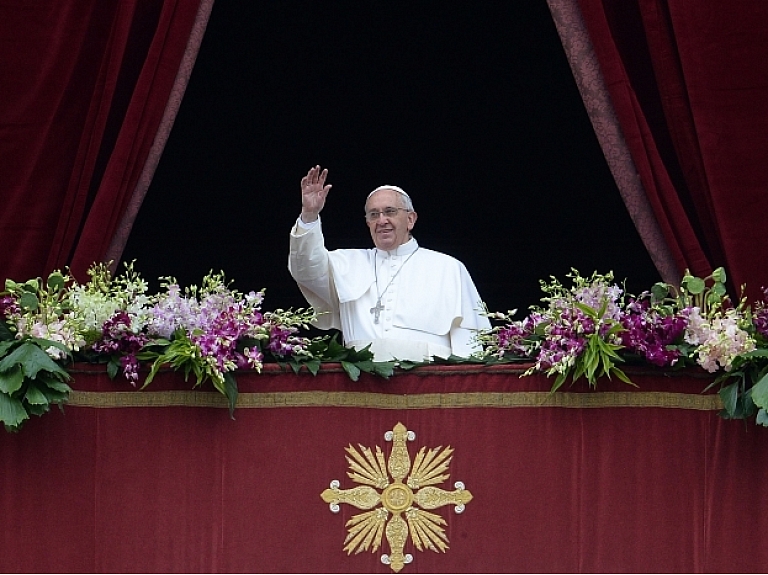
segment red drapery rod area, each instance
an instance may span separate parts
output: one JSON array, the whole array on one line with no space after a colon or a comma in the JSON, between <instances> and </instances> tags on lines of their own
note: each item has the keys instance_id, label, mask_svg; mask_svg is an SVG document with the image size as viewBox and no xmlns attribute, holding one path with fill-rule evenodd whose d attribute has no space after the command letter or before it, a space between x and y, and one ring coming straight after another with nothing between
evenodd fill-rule
<instances>
[{"instance_id":1,"label":"red drapery rod area","mask_svg":"<svg viewBox=\"0 0 768 575\"><path fill-rule=\"evenodd\" d=\"M409 538L404 550L414 558L401 572L755 572L768 560L764 543L768 430L718 417L719 399L715 392L701 393L711 378L698 372L663 374L652 370L631 373L637 388L605 380L596 393L579 384L549 396L550 380L540 375L520 377L520 368L429 367L401 373L388 380L364 375L355 383L338 367L325 367L317 377L269 366L261 374L239 374L241 401L231 421L222 395L206 390L191 391L181 375L164 371L145 392L108 378L101 367L77 369L70 405L30 421L18 434L0 435L0 509L6 525L0 545L5 570L31 572L393 572L380 558L390 550L385 537L379 550L347 554L343 549L350 518L364 512L344 502L335 515L320 495L337 479L343 490L359 485L348 476L347 447L380 449L386 459L394 448L384 435L399 423L416 435L406 445L412 466L419 449L452 448L447 479L437 485L450 491L459 480L473 496L460 515L449 505L431 510L445 520L446 551L417 550Z\"/></svg>"}]
</instances>

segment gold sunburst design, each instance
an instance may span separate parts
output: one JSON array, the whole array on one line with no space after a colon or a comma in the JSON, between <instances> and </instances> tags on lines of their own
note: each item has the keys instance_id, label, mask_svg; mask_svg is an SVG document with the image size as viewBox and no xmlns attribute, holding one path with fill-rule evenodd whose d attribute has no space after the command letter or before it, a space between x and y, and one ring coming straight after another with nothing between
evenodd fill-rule
<instances>
[{"instance_id":1,"label":"gold sunburst design","mask_svg":"<svg viewBox=\"0 0 768 575\"><path fill-rule=\"evenodd\" d=\"M334 480L321 496L335 514L340 511L340 504L345 503L366 511L352 517L347 523L348 533L344 543L347 554L370 550L375 553L381 546L382 538L386 536L391 553L382 555L381 561L397 572L413 560L412 555L403 553L409 535L414 546L419 552L428 549L445 553L448 548L448 540L443 526L447 524L441 515L425 511L448 505L455 505L455 513L462 513L473 497L462 482L455 482L453 491L447 491L434 486L446 481L451 475L447 472L454 450L450 447L420 448L412 464L405 440L415 441L415 433L399 423L385 434L385 439L392 442L391 454L386 462L381 448L377 445L374 453L370 448L359 445L359 450L350 445L346 449L350 471L346 473L358 486L348 489L340 489L340 481Z\"/></svg>"}]
</instances>

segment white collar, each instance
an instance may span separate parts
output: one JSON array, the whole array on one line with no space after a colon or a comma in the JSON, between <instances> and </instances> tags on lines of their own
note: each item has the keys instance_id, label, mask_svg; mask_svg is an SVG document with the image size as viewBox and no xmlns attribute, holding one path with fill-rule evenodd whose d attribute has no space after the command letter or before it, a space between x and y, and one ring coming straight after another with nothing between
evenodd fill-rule
<instances>
[{"instance_id":1,"label":"white collar","mask_svg":"<svg viewBox=\"0 0 768 575\"><path fill-rule=\"evenodd\" d=\"M378 256L383 258L395 256L406 256L416 251L419 247L419 246L415 238L411 237L411 239L405 243L392 250L382 250L378 248L374 248Z\"/></svg>"}]
</instances>

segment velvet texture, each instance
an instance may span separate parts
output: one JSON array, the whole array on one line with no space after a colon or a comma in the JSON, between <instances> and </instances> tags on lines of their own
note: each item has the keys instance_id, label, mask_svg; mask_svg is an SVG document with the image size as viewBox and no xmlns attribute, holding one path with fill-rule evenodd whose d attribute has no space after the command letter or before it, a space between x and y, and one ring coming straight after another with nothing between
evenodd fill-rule
<instances>
[{"instance_id":1,"label":"velvet texture","mask_svg":"<svg viewBox=\"0 0 768 575\"><path fill-rule=\"evenodd\" d=\"M140 183L157 164L148 161L158 136L166 135L173 116L167 108L177 108L180 101L178 71L196 50L192 32L202 35L199 22L205 22L212 2L196 0L59 0L30 3L24 0L0 2L0 83L3 87L3 104L0 108L0 153L3 209L0 213L0 277L24 281L70 265L75 276L82 281L90 264L104 259L118 229L126 227L124 216Z\"/></svg>"},{"instance_id":2,"label":"velvet texture","mask_svg":"<svg viewBox=\"0 0 768 575\"><path fill-rule=\"evenodd\" d=\"M402 572L761 572L768 560L765 534L768 527L768 430L718 417L719 397L702 391L711 380L709 376L629 372L638 388L603 380L597 393L580 384L548 397L550 380L540 376L520 377L520 369L422 368L386 380L365 376L355 384L339 369L326 368L318 375L283 373L273 365L262 374L240 374L241 402L232 421L219 394L205 390L192 392L179 374L162 373L147 391L135 391L98 371L76 373L70 406L29 421L19 434L0 434L0 513L6 526L0 537L3 570L10 572L314 572L392 573L379 559L389 548L347 556L343 549L347 521L360 511L345 503L335 515L319 495L337 478L344 490L357 486L347 475L346 446L381 447L386 458L392 448L383 435L400 421L417 436L408 446L412 462L419 448L454 447L448 480L437 486L450 490L461 480L474 497L459 516L450 505L433 510L446 520L447 552L417 551L409 540L404 550L415 558Z\"/></svg>"},{"instance_id":3,"label":"velvet texture","mask_svg":"<svg viewBox=\"0 0 768 575\"><path fill-rule=\"evenodd\" d=\"M724 266L730 275L730 292L736 296L746 282L748 299L754 302L768 285L768 266L764 264L762 220L768 206L768 147L765 140L768 124L765 103L768 99L768 44L763 37L768 26L768 4L759 0L704 4L691 0L577 0L632 160L665 240L678 268L702 277L718 266ZM603 147L608 157L621 150Z\"/></svg>"}]
</instances>

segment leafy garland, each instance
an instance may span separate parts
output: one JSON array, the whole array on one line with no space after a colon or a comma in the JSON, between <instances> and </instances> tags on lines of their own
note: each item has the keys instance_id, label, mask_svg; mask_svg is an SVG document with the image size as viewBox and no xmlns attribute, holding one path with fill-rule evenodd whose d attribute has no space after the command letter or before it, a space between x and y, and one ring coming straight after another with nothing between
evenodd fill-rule
<instances>
[{"instance_id":1,"label":"leafy garland","mask_svg":"<svg viewBox=\"0 0 768 575\"><path fill-rule=\"evenodd\" d=\"M404 361L375 362L369 348L357 350L344 347L335 335L310 339L299 334L317 317L312 309L262 311L264 292L239 293L220 273L206 275L200 285L182 289L174 278L163 278L161 293L148 295L147 285L129 263L122 275L113 276L103 263L89 269L89 281L81 285L62 271L21 283L7 280L0 296L0 420L8 431L18 431L30 415L43 415L54 405L65 405L70 392L68 366L73 362L104 363L111 379L122 377L137 388L140 364L151 368L140 389L149 386L161 368L168 367L194 378L193 389L209 382L227 398L231 415L237 403L237 369L260 370L265 362L277 363L297 373L303 368L316 375L324 362L339 363L354 382L363 372L385 378L427 363ZM512 319L517 311L484 313L499 325L477 335L483 351L469 358L434 358L432 364L493 364L525 361L532 366L523 374L542 373L554 378L551 393L584 377L593 389L603 376L634 385L619 365L632 362L674 369L697 365L717 376L709 387L718 386L725 418L754 419L758 424L768 426L768 304L761 302L749 307L743 299L734 305L726 294L724 270L720 268L704 279L686 273L678 287L659 282L650 290L634 297L614 282L613 274L582 276L572 269L569 287L553 277L540 283L545 297L521 320Z\"/></svg>"}]
</instances>

